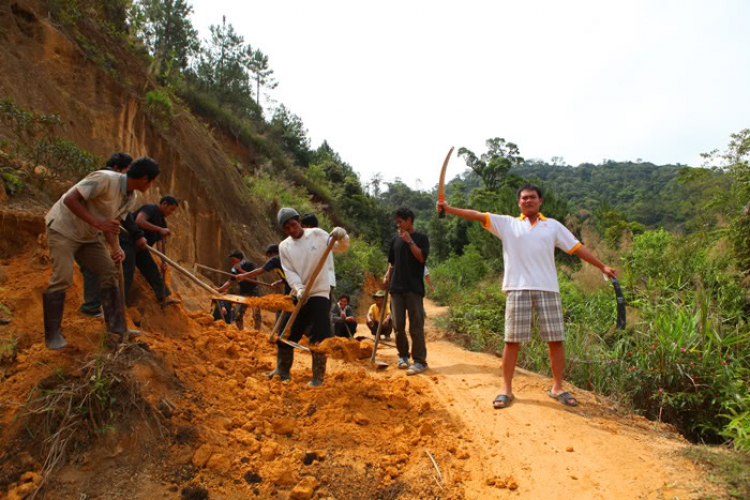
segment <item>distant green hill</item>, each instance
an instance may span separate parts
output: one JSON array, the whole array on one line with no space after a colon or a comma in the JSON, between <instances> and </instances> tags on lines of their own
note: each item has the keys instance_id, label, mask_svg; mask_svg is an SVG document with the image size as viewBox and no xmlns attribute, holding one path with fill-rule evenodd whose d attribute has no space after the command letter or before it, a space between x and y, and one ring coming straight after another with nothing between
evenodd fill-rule
<instances>
[{"instance_id":1,"label":"distant green hill","mask_svg":"<svg viewBox=\"0 0 750 500\"><path fill-rule=\"evenodd\" d=\"M693 168L681 165L655 165L651 163L641 163L609 161L599 165L586 163L578 166L556 166L541 162L525 162L510 172L526 179L538 178L549 189L553 190L559 197L567 199L573 212L582 208L594 212L603 202L625 214L628 219L637 221L649 227L663 227L671 229L691 228L691 223L700 218L703 206L713 192L729 188L730 179L720 171Z\"/></svg>"}]
</instances>

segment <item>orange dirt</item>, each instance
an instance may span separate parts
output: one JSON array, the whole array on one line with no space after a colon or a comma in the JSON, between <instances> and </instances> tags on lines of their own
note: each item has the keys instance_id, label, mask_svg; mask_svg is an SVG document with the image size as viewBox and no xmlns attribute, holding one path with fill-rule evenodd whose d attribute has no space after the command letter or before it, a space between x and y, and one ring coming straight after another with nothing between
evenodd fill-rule
<instances>
[{"instance_id":1,"label":"orange dirt","mask_svg":"<svg viewBox=\"0 0 750 500\"><path fill-rule=\"evenodd\" d=\"M251 308L256 308L269 311L293 311L295 307L290 296L279 294L270 294L259 297L252 297L231 295L232 300L242 301L241 303Z\"/></svg>"},{"instance_id":2,"label":"orange dirt","mask_svg":"<svg viewBox=\"0 0 750 500\"><path fill-rule=\"evenodd\" d=\"M126 376L138 382L141 397L162 415L163 430L146 421L113 420L107 435L72 446L68 463L48 479L44 490L47 498L69 498L83 495L113 498L156 498L187 487L202 487L221 499L293 494L293 498L362 498L383 497L422 498L424 494L446 498L463 496L464 462L455 454L466 447L457 436L459 431L442 405L430 402L428 379L374 378L365 368L330 361L325 385L314 390L305 386L311 375L309 354L297 351L292 383L269 382L263 375L274 367L275 348L266 341L274 315L264 313L264 332L240 331L201 312L188 313L180 305L163 309L150 300L141 300L127 311L129 318L137 320L143 333L139 338L151 361L135 361ZM47 264L33 264L26 253L3 261L0 300L13 311L11 324L0 326L0 338L17 338L18 346L15 360L5 362L0 402L24 404L36 384L58 373L61 377L76 376L83 361L97 356L103 332L103 320L82 317L77 313L82 291L78 275L67 296L63 332L70 345L59 352L44 347L41 296L51 271ZM41 434L31 443L24 434L24 407L14 404L0 406L0 470L0 491L16 492L33 482L27 472L41 473L44 457ZM368 351L357 342L327 340L333 354L344 351L354 360ZM425 451L431 453L441 468L443 479L438 485L433 464ZM25 453L23 462L16 460L19 452Z\"/></svg>"}]
</instances>

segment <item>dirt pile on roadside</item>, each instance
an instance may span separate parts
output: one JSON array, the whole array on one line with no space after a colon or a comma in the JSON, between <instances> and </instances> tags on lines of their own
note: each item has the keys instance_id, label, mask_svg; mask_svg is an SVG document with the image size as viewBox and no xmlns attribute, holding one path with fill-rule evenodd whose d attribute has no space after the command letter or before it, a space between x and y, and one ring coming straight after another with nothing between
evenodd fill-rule
<instances>
[{"instance_id":1,"label":"dirt pile on roadside","mask_svg":"<svg viewBox=\"0 0 750 500\"><path fill-rule=\"evenodd\" d=\"M263 332L239 331L232 325L217 322L206 312L187 313L181 306L162 307L150 300L141 300L127 311L140 325L139 350L145 352L122 369L129 379L137 382L139 395L160 418L158 424L131 412L100 423L96 438L69 443L67 464L46 479L47 498L62 498L78 495L137 498L169 495L186 488L201 488L227 498L266 497L279 494L293 498L460 497L467 473L462 464L473 446L460 439L456 423L443 407L429 400L427 379L377 378L363 367L330 362L326 382L321 388L308 388L311 361L309 353L296 351L291 383L269 382L263 375L274 367L276 349L266 340L275 316L264 312ZM41 380L67 380L80 374L82 364L95 358L106 364L108 351L100 354L104 322L77 314L82 292L78 274L67 296L62 330L70 345L59 352L44 347L41 297L51 271L37 249L1 262L5 284L0 285L0 301L12 310L12 321L0 328L0 338L13 347L14 356L3 360L0 402L0 414L0 491L27 491L45 461L44 429L26 429L23 403ZM326 346L350 362L365 357L359 342L332 338ZM432 455L441 469L442 481L438 482L436 469L427 453Z\"/></svg>"}]
</instances>

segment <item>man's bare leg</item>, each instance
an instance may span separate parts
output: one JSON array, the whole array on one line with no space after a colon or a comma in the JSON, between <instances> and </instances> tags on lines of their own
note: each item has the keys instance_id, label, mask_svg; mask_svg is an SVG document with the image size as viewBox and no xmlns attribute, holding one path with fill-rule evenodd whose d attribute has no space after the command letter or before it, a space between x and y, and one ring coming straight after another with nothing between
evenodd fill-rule
<instances>
[{"instance_id":1,"label":"man's bare leg","mask_svg":"<svg viewBox=\"0 0 750 500\"><path fill-rule=\"evenodd\" d=\"M551 394L556 396L565 392L563 389L563 375L565 363L565 355L564 346L562 341L548 342L549 353L549 357L551 365L553 382L553 386L551 390ZM574 399L573 397L573 402L578 402Z\"/></svg>"},{"instance_id":2,"label":"man's bare leg","mask_svg":"<svg viewBox=\"0 0 750 500\"><path fill-rule=\"evenodd\" d=\"M501 394L505 394L509 397L513 396L512 387L512 381L517 361L518 353L520 345L519 343L512 343L506 342L504 347L502 361L503 379L503 383L501 387Z\"/></svg>"}]
</instances>

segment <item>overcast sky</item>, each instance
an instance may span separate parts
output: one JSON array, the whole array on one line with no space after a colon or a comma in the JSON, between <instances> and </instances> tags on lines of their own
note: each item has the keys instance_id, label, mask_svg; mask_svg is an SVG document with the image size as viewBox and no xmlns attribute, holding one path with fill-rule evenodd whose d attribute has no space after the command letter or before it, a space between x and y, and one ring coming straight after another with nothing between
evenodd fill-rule
<instances>
[{"instance_id":1,"label":"overcast sky","mask_svg":"<svg viewBox=\"0 0 750 500\"><path fill-rule=\"evenodd\" d=\"M480 155L488 138L500 137L519 145L523 157L547 160L561 155L569 165L605 160L701 165L700 153L726 146L729 134L750 126L750 0L541 1L386 1L279 0L262 2L227 0L195 0L193 21L203 40L209 37L209 24L219 24L223 13L250 45L267 53L279 84L271 96L302 118L314 148L325 139L367 182L379 171L387 182L398 177L412 186L427 188L436 185L443 160L450 146L466 147ZM453 156L448 172L449 179L466 169L464 160Z\"/></svg>"}]
</instances>

